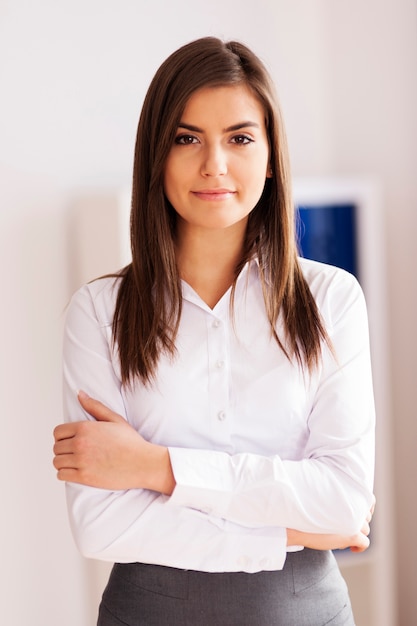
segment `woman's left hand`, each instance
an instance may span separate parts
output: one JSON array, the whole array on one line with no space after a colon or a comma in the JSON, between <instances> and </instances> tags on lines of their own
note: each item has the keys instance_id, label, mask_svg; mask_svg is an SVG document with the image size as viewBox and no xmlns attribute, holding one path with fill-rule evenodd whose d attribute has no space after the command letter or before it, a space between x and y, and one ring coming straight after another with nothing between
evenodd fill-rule
<instances>
[{"instance_id":1,"label":"woman's left hand","mask_svg":"<svg viewBox=\"0 0 417 626\"><path fill-rule=\"evenodd\" d=\"M375 507L375 496L374 501L368 513L360 531L354 535L323 534L319 533L308 533L299 531L292 529L287 529L287 546L299 545L313 549L320 550L329 550L350 548L351 552L363 552L369 547L370 543L369 537L370 531L370 525Z\"/></svg>"},{"instance_id":2,"label":"woman's left hand","mask_svg":"<svg viewBox=\"0 0 417 626\"><path fill-rule=\"evenodd\" d=\"M96 420L67 423L57 426L54 431L55 444L53 449L55 456L53 462L59 480L77 483L110 490L124 490L134 488L146 488L168 494L172 493L175 483L171 467L167 448L147 442L124 418L81 391L78 398L82 407Z\"/></svg>"}]
</instances>

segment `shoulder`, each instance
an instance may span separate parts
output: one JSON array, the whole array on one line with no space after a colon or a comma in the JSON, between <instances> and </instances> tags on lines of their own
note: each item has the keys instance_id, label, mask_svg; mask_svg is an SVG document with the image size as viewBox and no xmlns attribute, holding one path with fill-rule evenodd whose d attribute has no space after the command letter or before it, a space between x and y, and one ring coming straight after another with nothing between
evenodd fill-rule
<instances>
[{"instance_id":1,"label":"shoulder","mask_svg":"<svg viewBox=\"0 0 417 626\"><path fill-rule=\"evenodd\" d=\"M308 284L311 291L319 293L331 287L339 287L342 289L351 289L359 286L357 279L353 275L338 267L304 258L299 258L298 260L304 277Z\"/></svg>"},{"instance_id":2,"label":"shoulder","mask_svg":"<svg viewBox=\"0 0 417 626\"><path fill-rule=\"evenodd\" d=\"M355 276L340 268L300 257L299 262L304 277L322 315L327 322L333 325L352 307L366 308L363 293L359 283Z\"/></svg>"},{"instance_id":3,"label":"shoulder","mask_svg":"<svg viewBox=\"0 0 417 626\"><path fill-rule=\"evenodd\" d=\"M121 278L117 276L110 276L97 279L83 286L75 292L71 299L68 309L68 318L74 315L85 314L95 317L101 326L108 326L112 324L118 291L121 283Z\"/></svg>"}]
</instances>

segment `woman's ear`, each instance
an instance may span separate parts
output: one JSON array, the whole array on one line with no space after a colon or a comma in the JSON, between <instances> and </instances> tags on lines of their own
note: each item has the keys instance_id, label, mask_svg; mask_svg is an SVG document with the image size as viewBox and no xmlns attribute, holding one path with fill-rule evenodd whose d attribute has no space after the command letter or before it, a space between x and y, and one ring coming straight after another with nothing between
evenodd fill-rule
<instances>
[{"instance_id":1,"label":"woman's ear","mask_svg":"<svg viewBox=\"0 0 417 626\"><path fill-rule=\"evenodd\" d=\"M271 165L269 164L267 168L266 178L271 178L273 177L273 173Z\"/></svg>"}]
</instances>

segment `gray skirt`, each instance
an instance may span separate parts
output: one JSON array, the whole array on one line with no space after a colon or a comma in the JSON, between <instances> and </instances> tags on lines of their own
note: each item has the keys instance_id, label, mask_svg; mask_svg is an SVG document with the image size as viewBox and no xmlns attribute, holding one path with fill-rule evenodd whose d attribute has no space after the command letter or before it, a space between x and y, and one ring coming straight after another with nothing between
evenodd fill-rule
<instances>
[{"instance_id":1,"label":"gray skirt","mask_svg":"<svg viewBox=\"0 0 417 626\"><path fill-rule=\"evenodd\" d=\"M289 553L282 571L266 571L253 574L239 572L233 573L209 573L136 563L128 564L115 564L101 602L97 626L314 626L355 626L347 589L332 552L305 549L299 552Z\"/></svg>"}]
</instances>

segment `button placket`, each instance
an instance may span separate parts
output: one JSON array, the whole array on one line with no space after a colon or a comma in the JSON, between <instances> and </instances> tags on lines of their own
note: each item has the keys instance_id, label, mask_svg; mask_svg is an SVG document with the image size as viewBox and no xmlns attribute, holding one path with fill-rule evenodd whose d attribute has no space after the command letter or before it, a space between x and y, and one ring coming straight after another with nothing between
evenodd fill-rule
<instances>
[{"instance_id":1,"label":"button placket","mask_svg":"<svg viewBox=\"0 0 417 626\"><path fill-rule=\"evenodd\" d=\"M217 424L223 428L219 431L221 439L228 438L228 429L226 426L230 399L228 367L229 356L227 350L227 326L224 321L214 317L208 324L208 354L209 376L210 411L212 416Z\"/></svg>"}]
</instances>

